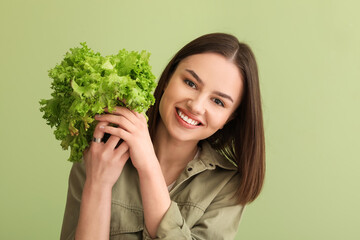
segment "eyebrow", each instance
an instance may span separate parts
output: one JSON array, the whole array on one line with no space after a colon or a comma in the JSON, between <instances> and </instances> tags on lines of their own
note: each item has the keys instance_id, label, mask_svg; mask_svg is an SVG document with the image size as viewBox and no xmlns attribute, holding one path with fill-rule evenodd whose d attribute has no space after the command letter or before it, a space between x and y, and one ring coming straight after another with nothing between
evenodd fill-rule
<instances>
[{"instance_id":1,"label":"eyebrow","mask_svg":"<svg viewBox=\"0 0 360 240\"><path fill-rule=\"evenodd\" d=\"M192 70L186 69L186 71L190 73L200 84L203 84L203 82L199 76Z\"/></svg>"},{"instance_id":2,"label":"eyebrow","mask_svg":"<svg viewBox=\"0 0 360 240\"><path fill-rule=\"evenodd\" d=\"M233 99L228 95L221 92L215 91L214 93L224 98L229 99L232 103L233 101Z\"/></svg>"},{"instance_id":3,"label":"eyebrow","mask_svg":"<svg viewBox=\"0 0 360 240\"><path fill-rule=\"evenodd\" d=\"M204 85L204 83L200 77L192 70L188 69L185 70L190 73L200 84ZM233 99L228 95L224 93L217 91L213 92L217 95L218 95L224 98L229 99L232 103L233 101Z\"/></svg>"}]
</instances>

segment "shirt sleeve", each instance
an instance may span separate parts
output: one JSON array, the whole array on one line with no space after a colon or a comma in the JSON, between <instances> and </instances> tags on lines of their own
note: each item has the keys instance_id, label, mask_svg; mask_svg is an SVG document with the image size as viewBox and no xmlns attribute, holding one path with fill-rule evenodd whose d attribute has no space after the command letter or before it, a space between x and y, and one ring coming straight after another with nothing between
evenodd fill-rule
<instances>
[{"instance_id":1,"label":"shirt sleeve","mask_svg":"<svg viewBox=\"0 0 360 240\"><path fill-rule=\"evenodd\" d=\"M74 163L70 172L67 197L66 205L64 214L60 240L71 240L75 239L75 234L79 216L82 191L85 179L85 170L82 163Z\"/></svg>"},{"instance_id":2,"label":"shirt sleeve","mask_svg":"<svg viewBox=\"0 0 360 240\"><path fill-rule=\"evenodd\" d=\"M172 239L194 239L199 240L206 239L233 240L235 237L243 210L243 206L238 204L236 196L234 196L234 188L236 191L234 177L221 191L208 207L202 216L193 227L189 227L182 216L179 208L176 202L172 201L170 206L159 225L155 239L169 240ZM142 236L146 240L152 239L145 228Z\"/></svg>"}]
</instances>

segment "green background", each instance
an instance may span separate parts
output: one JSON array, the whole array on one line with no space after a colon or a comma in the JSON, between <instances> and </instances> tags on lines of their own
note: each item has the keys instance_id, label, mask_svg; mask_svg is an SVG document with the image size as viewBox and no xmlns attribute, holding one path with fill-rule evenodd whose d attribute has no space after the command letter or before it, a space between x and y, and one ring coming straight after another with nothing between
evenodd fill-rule
<instances>
[{"instance_id":1,"label":"green background","mask_svg":"<svg viewBox=\"0 0 360 240\"><path fill-rule=\"evenodd\" d=\"M38 101L42 98L50 98L50 80L47 75L47 71L61 61L66 51L84 41L93 49L105 55L115 53L120 49L139 50L146 49L152 53L151 63L157 77L174 53L187 42L200 35L217 31L231 33L251 46L257 58L260 72L267 145L267 172L265 185L261 196L245 210L236 239L311 240L360 239L360 160L358 152L360 148L359 130L360 50L360 2L356 0L321 1L317 0L289 1L285 0L221 1L202 0L162 1L119 1L72 0L52 1L2 0L0 4L0 105L1 109L0 140L0 239L58 239L60 231L66 196L68 175L71 164L66 161L69 152L63 151L39 111Z\"/></svg>"}]
</instances>

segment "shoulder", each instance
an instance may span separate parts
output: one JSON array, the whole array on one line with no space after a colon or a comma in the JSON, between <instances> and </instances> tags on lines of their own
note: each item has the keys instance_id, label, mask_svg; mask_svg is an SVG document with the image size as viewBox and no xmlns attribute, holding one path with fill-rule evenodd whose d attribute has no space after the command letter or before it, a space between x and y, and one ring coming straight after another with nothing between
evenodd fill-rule
<instances>
[{"instance_id":1,"label":"shoulder","mask_svg":"<svg viewBox=\"0 0 360 240\"><path fill-rule=\"evenodd\" d=\"M84 160L80 161L82 162L74 162L71 168L68 181L68 191L75 197L81 199L82 191L86 178L86 172Z\"/></svg>"},{"instance_id":2,"label":"shoulder","mask_svg":"<svg viewBox=\"0 0 360 240\"><path fill-rule=\"evenodd\" d=\"M86 172L84 160L82 158L81 162L74 162L71 169L70 174L70 179L75 178L79 180L83 180L84 181L86 177Z\"/></svg>"}]
</instances>

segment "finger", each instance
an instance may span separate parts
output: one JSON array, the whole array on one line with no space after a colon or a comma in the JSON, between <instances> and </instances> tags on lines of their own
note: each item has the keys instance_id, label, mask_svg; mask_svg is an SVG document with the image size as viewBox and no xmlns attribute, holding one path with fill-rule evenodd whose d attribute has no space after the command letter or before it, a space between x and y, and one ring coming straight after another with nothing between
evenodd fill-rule
<instances>
[{"instance_id":1,"label":"finger","mask_svg":"<svg viewBox=\"0 0 360 240\"><path fill-rule=\"evenodd\" d=\"M122 154L119 158L120 167L123 168L125 164L128 160L130 156L129 151L125 152L123 155Z\"/></svg>"},{"instance_id":2,"label":"finger","mask_svg":"<svg viewBox=\"0 0 360 240\"><path fill-rule=\"evenodd\" d=\"M147 124L147 122L146 113L140 113L133 111L134 115L139 119Z\"/></svg>"},{"instance_id":3,"label":"finger","mask_svg":"<svg viewBox=\"0 0 360 240\"><path fill-rule=\"evenodd\" d=\"M116 156L120 156L123 155L128 152L129 148L128 144L126 142L122 142L119 146L115 151Z\"/></svg>"},{"instance_id":4,"label":"finger","mask_svg":"<svg viewBox=\"0 0 360 240\"><path fill-rule=\"evenodd\" d=\"M134 124L125 117L121 115L105 114L106 115L96 116L95 115L95 119L99 121L102 121L110 123L117 125L125 130L129 132L131 132L136 129L135 128Z\"/></svg>"},{"instance_id":5,"label":"finger","mask_svg":"<svg viewBox=\"0 0 360 240\"><path fill-rule=\"evenodd\" d=\"M119 139L121 138L114 135L111 135L110 137L105 144L106 148L110 150L114 150L117 145L121 139Z\"/></svg>"},{"instance_id":6,"label":"finger","mask_svg":"<svg viewBox=\"0 0 360 240\"><path fill-rule=\"evenodd\" d=\"M130 155L129 151L128 151L124 153L121 157L120 161L123 161L124 163L129 159Z\"/></svg>"},{"instance_id":7,"label":"finger","mask_svg":"<svg viewBox=\"0 0 360 240\"><path fill-rule=\"evenodd\" d=\"M131 134L127 131L124 129L120 127L114 127L107 125L108 126L103 126L100 128L101 130L102 131L117 137L120 139L122 139L127 140L128 138Z\"/></svg>"},{"instance_id":8,"label":"finger","mask_svg":"<svg viewBox=\"0 0 360 240\"><path fill-rule=\"evenodd\" d=\"M106 122L99 122L96 126L93 134L93 138L94 138L92 142L92 146L95 145L100 145L101 143L101 141L100 140L104 137L104 133L105 132L101 131L101 128L108 125L110 123Z\"/></svg>"},{"instance_id":9,"label":"finger","mask_svg":"<svg viewBox=\"0 0 360 240\"><path fill-rule=\"evenodd\" d=\"M142 116L142 114L135 111L132 111L134 115L138 118L141 118Z\"/></svg>"},{"instance_id":10,"label":"finger","mask_svg":"<svg viewBox=\"0 0 360 240\"><path fill-rule=\"evenodd\" d=\"M114 111L110 112L115 115L119 115L123 116L131 122L133 123L135 122L137 118L135 114L134 115L134 111L132 111L125 107L121 107L117 106L118 107L115 107ZM108 109L105 109L105 112L108 112Z\"/></svg>"}]
</instances>

